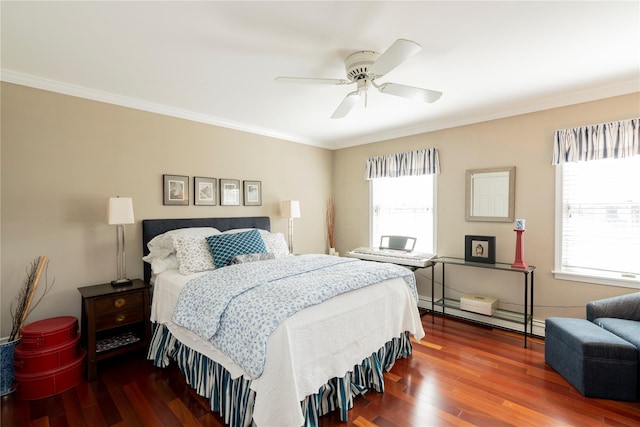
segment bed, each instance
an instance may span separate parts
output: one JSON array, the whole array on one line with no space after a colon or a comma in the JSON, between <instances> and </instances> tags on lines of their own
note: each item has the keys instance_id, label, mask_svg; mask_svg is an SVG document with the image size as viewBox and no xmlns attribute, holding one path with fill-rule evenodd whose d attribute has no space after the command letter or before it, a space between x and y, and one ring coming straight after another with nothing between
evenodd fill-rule
<instances>
[{"instance_id":1,"label":"bed","mask_svg":"<svg viewBox=\"0 0 640 427\"><path fill-rule=\"evenodd\" d=\"M246 271L247 276L258 282L271 281L269 275L283 275L273 281L284 287L295 275L305 278L297 285L315 291L309 272L281 273L285 270L306 269L327 271L328 276L317 280L327 281L341 269L353 272L348 280L336 278L341 286L357 275L357 271L379 263L314 254L295 256L289 254L282 233L270 233L270 219L266 217L239 217L233 218L161 219L143 220L144 280L153 284L152 320L154 327L148 358L158 367L165 367L174 361L184 374L187 382L199 394L209 399L211 410L218 413L228 426L316 426L321 415L337 410L345 422L354 399L370 390L384 392L383 372L390 369L398 358L409 357L412 351L410 335L419 341L424 335L416 300L415 281L409 276L380 279L389 269L378 268L369 284L328 298L323 302L311 302L273 326L264 344L264 352L259 370L232 353L223 352L224 345L188 329L190 319L199 324L209 324L212 316L185 314L185 294L201 292L194 287L202 282ZM190 266L191 259L183 263L185 250L194 247L178 245L180 233L206 234L211 227L223 235L215 241L233 239L228 234L260 236L268 250L255 261L255 254L233 256L233 265L204 271L182 270L183 266ZM181 260L152 265L149 244L157 251L156 241L172 241L178 249L172 256L183 252ZM264 329L271 321L256 322ZM248 298L248 291L242 288L242 296ZM200 245L200 237L189 237ZM214 258L219 255L210 245Z\"/></svg>"}]
</instances>

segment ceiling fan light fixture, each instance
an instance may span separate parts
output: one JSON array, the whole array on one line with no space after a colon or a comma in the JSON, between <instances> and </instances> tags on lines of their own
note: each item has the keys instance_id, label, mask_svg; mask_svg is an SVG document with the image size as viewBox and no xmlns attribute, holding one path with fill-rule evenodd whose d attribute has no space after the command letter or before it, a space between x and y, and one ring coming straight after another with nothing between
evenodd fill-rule
<instances>
[{"instance_id":1,"label":"ceiling fan light fixture","mask_svg":"<svg viewBox=\"0 0 640 427\"><path fill-rule=\"evenodd\" d=\"M370 83L369 79L363 79L357 81L357 92L362 93L367 91L369 87L369 83Z\"/></svg>"}]
</instances>

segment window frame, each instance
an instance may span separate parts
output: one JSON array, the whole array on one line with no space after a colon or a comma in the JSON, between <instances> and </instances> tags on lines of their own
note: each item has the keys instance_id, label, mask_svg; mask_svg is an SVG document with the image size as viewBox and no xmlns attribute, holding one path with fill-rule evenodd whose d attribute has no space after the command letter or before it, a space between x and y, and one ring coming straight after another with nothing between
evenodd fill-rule
<instances>
[{"instance_id":1,"label":"window frame","mask_svg":"<svg viewBox=\"0 0 640 427\"><path fill-rule=\"evenodd\" d=\"M438 199L437 194L437 178L438 174L430 174L432 178L432 201L433 211L432 216L433 220L431 226L432 226L433 246L433 255L437 255L437 203ZM373 220L374 216L373 211L373 180L378 178L369 179L369 226L368 233L369 245L371 248L379 246L379 242L373 242Z\"/></svg>"},{"instance_id":2,"label":"window frame","mask_svg":"<svg viewBox=\"0 0 640 427\"><path fill-rule=\"evenodd\" d=\"M590 272L568 271L563 269L563 208L564 200L563 187L564 167L566 163L556 165L556 171L555 206L554 213L555 217L554 258L554 269L552 273L555 279L584 282L602 285L640 289L640 277L626 278L604 273L598 274L594 274Z\"/></svg>"}]
</instances>

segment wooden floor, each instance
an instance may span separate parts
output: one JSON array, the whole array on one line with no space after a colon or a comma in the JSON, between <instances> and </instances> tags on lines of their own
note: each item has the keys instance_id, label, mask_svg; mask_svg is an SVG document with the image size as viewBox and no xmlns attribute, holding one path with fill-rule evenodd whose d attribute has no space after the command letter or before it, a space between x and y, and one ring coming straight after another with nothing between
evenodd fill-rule
<instances>
[{"instance_id":1,"label":"wooden floor","mask_svg":"<svg viewBox=\"0 0 640 427\"><path fill-rule=\"evenodd\" d=\"M523 348L521 335L436 316L434 325L430 315L424 315L423 320L426 336L420 343L415 343L412 357L398 361L385 377L385 393L370 392L356 400L347 423L340 423L338 415L330 414L321 418L321 427L344 426L379 427L432 426L640 426L640 403L584 398L544 362L544 341L534 338L528 348ZM60 427L67 426L224 426L219 417L208 410L208 402L196 395L185 383L177 368L156 369L141 356L100 364L98 379L90 383L84 382L73 389L49 398L33 401L18 401L13 393L2 400L2 426Z\"/></svg>"}]
</instances>

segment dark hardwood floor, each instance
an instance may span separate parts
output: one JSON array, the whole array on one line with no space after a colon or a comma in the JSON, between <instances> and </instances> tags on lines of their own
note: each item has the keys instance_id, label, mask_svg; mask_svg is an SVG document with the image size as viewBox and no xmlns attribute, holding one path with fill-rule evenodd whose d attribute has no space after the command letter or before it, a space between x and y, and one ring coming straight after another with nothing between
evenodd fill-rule
<instances>
[{"instance_id":1,"label":"dark hardwood floor","mask_svg":"<svg viewBox=\"0 0 640 427\"><path fill-rule=\"evenodd\" d=\"M640 402L621 402L583 397L544 362L544 341L532 338L528 349L523 348L521 335L437 316L433 325L429 314L422 318L426 336L420 343L415 343L412 358L397 361L391 371L385 375L385 393L368 392L364 397L358 397L346 423L341 423L336 413L321 418L321 427L346 426L370 427L443 426L640 426ZM92 382L83 382L73 389L49 398L33 401L18 401L13 394L2 399L2 426L60 427L67 426L223 426L221 419L209 410L208 402L190 389L175 366L165 369L156 369L140 354L112 362L106 361L99 365L98 379Z\"/></svg>"}]
</instances>

